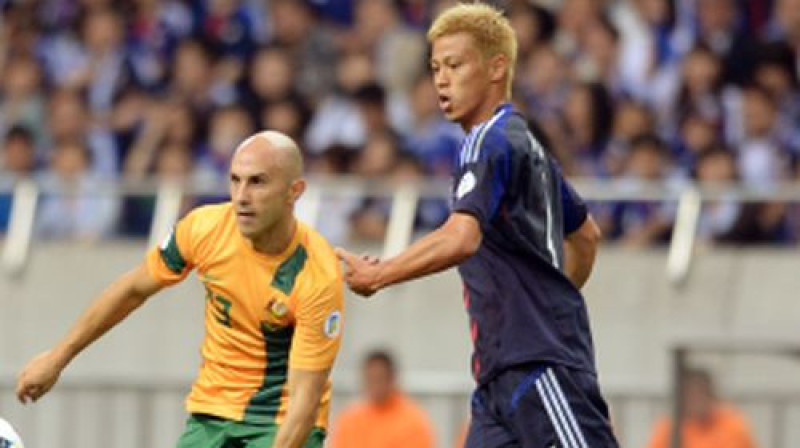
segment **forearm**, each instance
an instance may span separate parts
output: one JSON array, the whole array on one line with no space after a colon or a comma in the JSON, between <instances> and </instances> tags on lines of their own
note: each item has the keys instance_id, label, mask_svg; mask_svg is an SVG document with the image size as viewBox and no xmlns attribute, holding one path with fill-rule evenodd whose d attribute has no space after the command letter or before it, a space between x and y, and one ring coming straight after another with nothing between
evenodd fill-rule
<instances>
[{"instance_id":1,"label":"forearm","mask_svg":"<svg viewBox=\"0 0 800 448\"><path fill-rule=\"evenodd\" d=\"M456 265L468 258L474 251L463 247L456 238L444 229L440 228L417 241L401 254L379 264L376 289L380 289L390 285L403 282L447 269Z\"/></svg>"},{"instance_id":2,"label":"forearm","mask_svg":"<svg viewBox=\"0 0 800 448\"><path fill-rule=\"evenodd\" d=\"M313 404L306 402L299 403L296 399L292 398L293 403L291 404L286 418L281 424L276 437L275 442L272 448L299 448L303 447L307 440L316 420L318 406L318 402Z\"/></svg>"},{"instance_id":3,"label":"forearm","mask_svg":"<svg viewBox=\"0 0 800 448\"><path fill-rule=\"evenodd\" d=\"M109 286L89 307L79 318L67 335L57 344L53 351L58 358L62 366L66 366L73 358L89 345L122 320L138 307L148 298L149 294L137 292L133 285L135 272L131 272L123 276Z\"/></svg>"},{"instance_id":4,"label":"forearm","mask_svg":"<svg viewBox=\"0 0 800 448\"><path fill-rule=\"evenodd\" d=\"M597 247L593 245L589 245L581 246L566 240L564 246L564 272L571 282L580 290L588 280L592 272L596 256Z\"/></svg>"},{"instance_id":5,"label":"forearm","mask_svg":"<svg viewBox=\"0 0 800 448\"><path fill-rule=\"evenodd\" d=\"M564 262L563 269L565 274L577 289L581 289L588 280L592 272L602 234L599 227L592 217L588 216L578 230L564 237Z\"/></svg>"}]
</instances>

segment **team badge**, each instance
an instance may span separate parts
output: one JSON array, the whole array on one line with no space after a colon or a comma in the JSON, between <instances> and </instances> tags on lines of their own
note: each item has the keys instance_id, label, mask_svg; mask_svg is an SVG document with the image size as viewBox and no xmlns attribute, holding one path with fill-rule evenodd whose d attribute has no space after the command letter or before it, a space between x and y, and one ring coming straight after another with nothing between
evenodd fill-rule
<instances>
[{"instance_id":1,"label":"team badge","mask_svg":"<svg viewBox=\"0 0 800 448\"><path fill-rule=\"evenodd\" d=\"M271 317L275 319L280 320L284 318L288 314L289 310L288 306L283 302L274 298L273 297L267 307L267 310Z\"/></svg>"},{"instance_id":2,"label":"team badge","mask_svg":"<svg viewBox=\"0 0 800 448\"><path fill-rule=\"evenodd\" d=\"M465 195L470 192L476 187L477 181L475 175L469 170L461 179L456 190L456 198L461 199Z\"/></svg>"},{"instance_id":3,"label":"team badge","mask_svg":"<svg viewBox=\"0 0 800 448\"><path fill-rule=\"evenodd\" d=\"M327 337L332 339L338 336L341 328L341 313L338 311L333 311L324 322L324 326L323 331Z\"/></svg>"}]
</instances>

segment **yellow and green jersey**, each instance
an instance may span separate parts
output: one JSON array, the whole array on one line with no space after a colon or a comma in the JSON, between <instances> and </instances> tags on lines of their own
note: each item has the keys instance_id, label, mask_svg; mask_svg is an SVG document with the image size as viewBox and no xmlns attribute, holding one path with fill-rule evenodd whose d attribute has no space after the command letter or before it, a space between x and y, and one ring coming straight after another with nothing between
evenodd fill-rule
<instances>
[{"instance_id":1,"label":"yellow and green jersey","mask_svg":"<svg viewBox=\"0 0 800 448\"><path fill-rule=\"evenodd\" d=\"M270 256L257 252L238 229L232 204L227 203L197 208L179 222L162 244L148 253L147 266L152 276L166 286L183 280L193 268L205 286L205 336L202 348L203 364L186 402L188 413L208 414L232 420L256 423L281 423L288 408L287 379L289 369L320 370L331 368L339 348L343 313L343 282L339 263L331 246L320 234L300 222L288 249L278 255ZM330 397L330 381L321 400L316 427L326 428Z\"/></svg>"}]
</instances>

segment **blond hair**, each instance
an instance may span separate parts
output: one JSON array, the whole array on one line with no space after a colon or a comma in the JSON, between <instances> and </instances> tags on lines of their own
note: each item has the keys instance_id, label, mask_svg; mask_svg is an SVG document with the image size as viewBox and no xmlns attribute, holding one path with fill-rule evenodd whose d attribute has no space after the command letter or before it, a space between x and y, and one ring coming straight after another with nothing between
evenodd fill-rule
<instances>
[{"instance_id":1,"label":"blond hair","mask_svg":"<svg viewBox=\"0 0 800 448\"><path fill-rule=\"evenodd\" d=\"M501 11L490 5L478 2L469 4L461 3L447 9L439 15L431 26L427 34L428 41L432 44L438 38L458 33L466 33L472 36L486 61L497 55L503 55L509 60L509 66L507 77L507 94L511 94L511 86L517 58L517 42L515 33L509 21Z\"/></svg>"}]
</instances>

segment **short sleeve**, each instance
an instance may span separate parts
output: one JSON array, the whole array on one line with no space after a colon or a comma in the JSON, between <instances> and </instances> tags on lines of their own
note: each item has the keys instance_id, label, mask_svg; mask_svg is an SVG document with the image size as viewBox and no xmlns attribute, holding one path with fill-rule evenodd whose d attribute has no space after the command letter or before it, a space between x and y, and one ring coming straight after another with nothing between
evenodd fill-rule
<instances>
[{"instance_id":1,"label":"short sleeve","mask_svg":"<svg viewBox=\"0 0 800 448\"><path fill-rule=\"evenodd\" d=\"M160 245L151 249L147 254L146 262L149 273L159 282L166 286L174 284L184 279L194 266L192 243L192 224L194 215L190 214L175 225Z\"/></svg>"},{"instance_id":2,"label":"short sleeve","mask_svg":"<svg viewBox=\"0 0 800 448\"><path fill-rule=\"evenodd\" d=\"M559 185L563 215L563 231L565 236L577 231L583 224L587 218L588 214L587 206L584 201L564 177L559 167L554 163L554 172Z\"/></svg>"},{"instance_id":3,"label":"short sleeve","mask_svg":"<svg viewBox=\"0 0 800 448\"><path fill-rule=\"evenodd\" d=\"M471 214L476 217L483 228L487 227L494 218L506 193L510 179L512 151L505 138L492 136L493 138L487 138L488 142L481 145L478 151L477 161L465 165L456 181L455 200L453 206L453 211Z\"/></svg>"},{"instance_id":4,"label":"short sleeve","mask_svg":"<svg viewBox=\"0 0 800 448\"><path fill-rule=\"evenodd\" d=\"M290 368L305 370L324 370L332 367L340 346L343 322L344 287L341 278L337 278L323 287L316 293L309 297L299 299L295 315L295 331L289 359Z\"/></svg>"}]
</instances>

